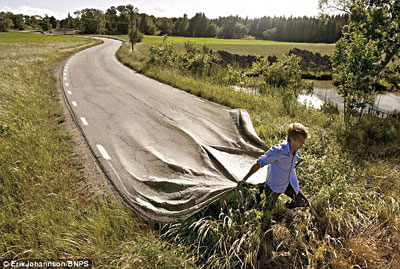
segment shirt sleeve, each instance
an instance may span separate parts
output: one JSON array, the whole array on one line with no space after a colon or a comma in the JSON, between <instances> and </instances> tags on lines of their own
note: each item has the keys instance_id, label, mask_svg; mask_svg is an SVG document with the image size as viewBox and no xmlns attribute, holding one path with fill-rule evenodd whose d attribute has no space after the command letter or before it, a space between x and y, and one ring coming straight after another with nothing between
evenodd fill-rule
<instances>
[{"instance_id":1,"label":"shirt sleeve","mask_svg":"<svg viewBox=\"0 0 400 269\"><path fill-rule=\"evenodd\" d=\"M258 158L257 163L262 167L264 166L272 163L278 159L278 157L280 150L278 147L274 146L275 147L270 148L266 153L262 155Z\"/></svg>"}]
</instances>

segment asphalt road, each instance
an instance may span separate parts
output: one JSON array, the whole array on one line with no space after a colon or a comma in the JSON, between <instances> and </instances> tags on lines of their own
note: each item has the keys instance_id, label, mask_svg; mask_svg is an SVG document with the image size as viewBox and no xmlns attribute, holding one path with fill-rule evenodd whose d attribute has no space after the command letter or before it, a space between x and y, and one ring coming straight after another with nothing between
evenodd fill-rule
<instances>
[{"instance_id":1,"label":"asphalt road","mask_svg":"<svg viewBox=\"0 0 400 269\"><path fill-rule=\"evenodd\" d=\"M120 40L102 39L105 43L85 50L70 58L64 66L63 75L63 83L66 99L93 152L116 189L128 204L139 214L148 219L160 222L179 221L189 216L217 199L237 186L236 181L242 178L254 162L256 157L264 152L267 148L256 135L246 111L238 109L233 110L197 97L143 76L124 66L116 59L115 54L121 44ZM253 182L265 180L265 171L252 178Z\"/></svg>"}]
</instances>

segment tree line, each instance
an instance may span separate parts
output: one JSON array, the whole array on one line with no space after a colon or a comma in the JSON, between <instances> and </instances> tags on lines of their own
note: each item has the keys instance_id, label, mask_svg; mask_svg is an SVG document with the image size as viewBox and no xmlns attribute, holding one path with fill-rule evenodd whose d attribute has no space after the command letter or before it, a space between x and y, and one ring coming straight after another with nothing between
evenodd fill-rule
<instances>
[{"instance_id":1,"label":"tree line","mask_svg":"<svg viewBox=\"0 0 400 269\"><path fill-rule=\"evenodd\" d=\"M30 16L0 12L0 31L6 31L10 29L22 30L26 28L36 29L40 28L45 31L53 29L78 29L85 34L109 34L113 35L128 34L132 25L145 35L165 35L193 37L212 37L232 39L237 38L252 38L279 41L296 42L312 42L335 43L341 36L341 28L348 23L348 15L326 15L318 17L280 17L244 18L237 16L220 17L215 19L208 19L204 13L197 13L190 19L186 14L178 18L159 18L138 12L137 8L133 9L135 15L131 19L131 5L121 5L116 7L112 6L105 11L92 8L83 9L74 12L75 18L68 14L67 18L58 20L53 17Z\"/></svg>"}]
</instances>

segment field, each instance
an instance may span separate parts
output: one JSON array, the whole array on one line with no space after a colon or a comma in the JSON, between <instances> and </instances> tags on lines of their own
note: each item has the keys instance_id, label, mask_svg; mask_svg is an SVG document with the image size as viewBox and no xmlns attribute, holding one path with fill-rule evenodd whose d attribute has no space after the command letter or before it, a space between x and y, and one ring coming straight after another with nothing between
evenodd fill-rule
<instances>
[{"instance_id":1,"label":"field","mask_svg":"<svg viewBox=\"0 0 400 269\"><path fill-rule=\"evenodd\" d=\"M77 42L82 41L82 38L71 36L51 35L47 34L33 33L13 32L11 32L3 33L5 32L0 32L0 42Z\"/></svg>"},{"instance_id":2,"label":"field","mask_svg":"<svg viewBox=\"0 0 400 269\"><path fill-rule=\"evenodd\" d=\"M269 56L274 55L279 57L290 50L292 48L298 48L320 53L322 55L329 55L333 53L335 46L334 44L299 43L281 42L261 40L250 40L228 39L204 38L182 37L169 36L167 40L182 47L185 42L189 41L200 44L208 44L213 49L218 50L222 50L241 55L248 55ZM142 41L142 46L148 46L162 42L162 36L153 36L145 35ZM127 40L128 36L115 36Z\"/></svg>"},{"instance_id":3,"label":"field","mask_svg":"<svg viewBox=\"0 0 400 269\"><path fill-rule=\"evenodd\" d=\"M69 116L64 114L52 68L58 63L74 53L99 43L90 39L57 37L57 42L53 42L55 37L44 35L31 35L7 33L1 36L6 42L0 42L0 208L0 260L24 259L67 260L90 259L93 263L93 268L125 267L152 268L176 268L193 267L190 257L185 254L180 247L171 248L169 244L161 240L157 232L152 227L136 217L112 197L98 194L95 198L93 187L89 187L88 180L82 169L87 165L76 152L76 143L72 136L65 129ZM41 42L25 42L33 37L40 38Z\"/></svg>"}]
</instances>

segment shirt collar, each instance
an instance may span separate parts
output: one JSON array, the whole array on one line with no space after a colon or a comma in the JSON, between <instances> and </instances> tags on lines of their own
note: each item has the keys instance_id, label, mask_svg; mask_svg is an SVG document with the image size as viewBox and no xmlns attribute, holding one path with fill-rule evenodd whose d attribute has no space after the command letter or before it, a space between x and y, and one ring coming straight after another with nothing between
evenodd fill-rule
<instances>
[{"instance_id":1,"label":"shirt collar","mask_svg":"<svg viewBox=\"0 0 400 269\"><path fill-rule=\"evenodd\" d=\"M285 141L284 144L285 142L285 152L290 153L290 148L289 141Z\"/></svg>"},{"instance_id":2,"label":"shirt collar","mask_svg":"<svg viewBox=\"0 0 400 269\"><path fill-rule=\"evenodd\" d=\"M286 143L285 148L285 152L290 153L288 154L292 154L290 152L290 148L289 141L287 140L283 143ZM293 156L296 156L298 150L296 149Z\"/></svg>"}]
</instances>

